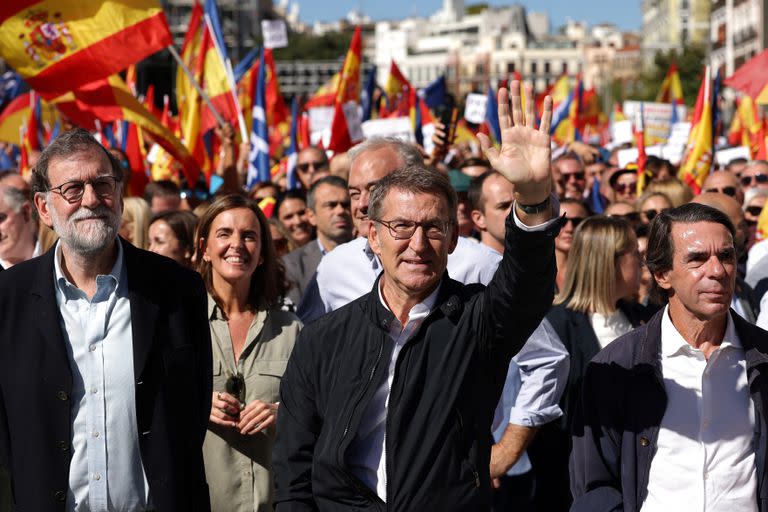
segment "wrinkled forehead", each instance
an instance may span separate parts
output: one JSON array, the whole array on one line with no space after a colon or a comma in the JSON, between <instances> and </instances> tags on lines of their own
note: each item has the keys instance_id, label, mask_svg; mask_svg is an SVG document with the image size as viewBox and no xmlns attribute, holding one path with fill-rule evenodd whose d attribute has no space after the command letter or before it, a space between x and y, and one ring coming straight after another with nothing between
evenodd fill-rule
<instances>
[{"instance_id":1,"label":"wrinkled forehead","mask_svg":"<svg viewBox=\"0 0 768 512\"><path fill-rule=\"evenodd\" d=\"M673 223L671 233L676 256L682 256L691 252L715 252L725 248L733 247L733 238L727 227L720 223L707 221L702 222L682 223Z\"/></svg>"},{"instance_id":2,"label":"wrinkled forehead","mask_svg":"<svg viewBox=\"0 0 768 512\"><path fill-rule=\"evenodd\" d=\"M398 188L392 188L387 193L382 202L382 214L387 219L398 219L419 221L430 220L440 220L447 223L454 217L449 210L449 200L438 193L428 192L415 192Z\"/></svg>"},{"instance_id":3,"label":"wrinkled forehead","mask_svg":"<svg viewBox=\"0 0 768 512\"><path fill-rule=\"evenodd\" d=\"M76 151L68 155L56 156L52 157L48 166L48 179L52 183L64 182L74 180L84 180L102 175L112 175L113 173L111 162L104 151L98 148L93 147Z\"/></svg>"}]
</instances>

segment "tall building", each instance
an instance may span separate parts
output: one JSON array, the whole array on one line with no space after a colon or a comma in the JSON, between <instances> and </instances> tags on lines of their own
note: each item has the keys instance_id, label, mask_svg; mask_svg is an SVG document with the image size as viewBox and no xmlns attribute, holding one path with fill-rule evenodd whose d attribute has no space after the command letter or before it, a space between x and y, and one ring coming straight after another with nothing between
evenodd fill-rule
<instances>
[{"instance_id":1,"label":"tall building","mask_svg":"<svg viewBox=\"0 0 768 512\"><path fill-rule=\"evenodd\" d=\"M643 0L642 5L643 24L642 33L642 44L643 62L646 67L650 67L657 52L666 52L674 49L681 52L684 45L697 44L707 45L709 37L709 17L712 0Z\"/></svg>"},{"instance_id":2,"label":"tall building","mask_svg":"<svg viewBox=\"0 0 768 512\"><path fill-rule=\"evenodd\" d=\"M768 46L768 14L765 0L712 0L710 39L711 45L710 62L715 70L720 70L723 76L729 76L745 62Z\"/></svg>"}]
</instances>

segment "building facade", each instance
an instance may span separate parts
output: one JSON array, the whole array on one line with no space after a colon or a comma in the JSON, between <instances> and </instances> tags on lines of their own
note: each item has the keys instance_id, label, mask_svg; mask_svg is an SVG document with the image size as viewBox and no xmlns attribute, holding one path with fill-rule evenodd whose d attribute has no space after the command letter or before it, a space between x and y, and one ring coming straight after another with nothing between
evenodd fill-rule
<instances>
[{"instance_id":1,"label":"building facade","mask_svg":"<svg viewBox=\"0 0 768 512\"><path fill-rule=\"evenodd\" d=\"M768 46L768 14L765 0L713 0L712 5L710 35L710 62L715 70L720 70L723 76L729 76L744 63Z\"/></svg>"},{"instance_id":2,"label":"building facade","mask_svg":"<svg viewBox=\"0 0 768 512\"><path fill-rule=\"evenodd\" d=\"M706 45L709 39L709 32L710 28L709 19L712 0L643 0L642 5L643 26L642 31L642 43L643 63L646 68L652 67L656 53L673 50L682 51L683 46L694 44Z\"/></svg>"}]
</instances>

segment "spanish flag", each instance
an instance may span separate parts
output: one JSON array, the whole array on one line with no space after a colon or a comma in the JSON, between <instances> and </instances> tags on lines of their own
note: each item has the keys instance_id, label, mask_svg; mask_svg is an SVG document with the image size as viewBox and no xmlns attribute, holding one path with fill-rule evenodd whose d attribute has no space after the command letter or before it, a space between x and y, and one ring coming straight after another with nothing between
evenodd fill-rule
<instances>
[{"instance_id":1,"label":"spanish flag","mask_svg":"<svg viewBox=\"0 0 768 512\"><path fill-rule=\"evenodd\" d=\"M172 44L172 39L164 13L157 0L82 0L72 1L50 0L6 0L0 3L0 55L46 100L123 70L130 65Z\"/></svg>"},{"instance_id":2,"label":"spanish flag","mask_svg":"<svg viewBox=\"0 0 768 512\"><path fill-rule=\"evenodd\" d=\"M682 104L684 100L680 78L676 63L672 62L659 91L655 102L666 103L671 103L674 105Z\"/></svg>"},{"instance_id":3,"label":"spanish flag","mask_svg":"<svg viewBox=\"0 0 768 512\"><path fill-rule=\"evenodd\" d=\"M360 89L361 37L361 28L356 27L349 49L345 59L336 93L334 105L335 110L331 126L331 133L328 149L337 152L345 152L362 139L362 132L360 126L361 117L359 109L360 97Z\"/></svg>"},{"instance_id":4,"label":"spanish flag","mask_svg":"<svg viewBox=\"0 0 768 512\"><path fill-rule=\"evenodd\" d=\"M19 144L19 127L26 123L33 107L32 92L27 92L18 96L9 103L0 113L0 141L7 142L13 144ZM55 107L49 103L44 101L40 101L40 120L43 125L53 126L59 118L59 114Z\"/></svg>"},{"instance_id":5,"label":"spanish flag","mask_svg":"<svg viewBox=\"0 0 768 512\"><path fill-rule=\"evenodd\" d=\"M690 186L694 194L699 194L704 181L709 173L713 156L713 128L710 77L710 69L707 65L699 91L691 125L691 130L679 172L680 179Z\"/></svg>"},{"instance_id":6,"label":"spanish flag","mask_svg":"<svg viewBox=\"0 0 768 512\"><path fill-rule=\"evenodd\" d=\"M409 107L411 102L410 97L410 92L413 88L409 81L402 73L394 60L392 60L388 77L384 89L387 99L389 113L400 111L405 104Z\"/></svg>"}]
</instances>

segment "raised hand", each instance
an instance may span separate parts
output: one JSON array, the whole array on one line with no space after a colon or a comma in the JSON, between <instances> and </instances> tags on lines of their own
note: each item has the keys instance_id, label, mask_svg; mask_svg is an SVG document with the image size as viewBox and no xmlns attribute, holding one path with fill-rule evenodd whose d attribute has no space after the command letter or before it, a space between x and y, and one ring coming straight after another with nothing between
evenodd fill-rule
<instances>
[{"instance_id":1,"label":"raised hand","mask_svg":"<svg viewBox=\"0 0 768 512\"><path fill-rule=\"evenodd\" d=\"M505 87L498 91L498 114L501 131L501 148L494 147L486 135L478 133L478 138L486 156L493 167L515 185L516 198L520 204L537 204L545 200L551 192L551 152L549 131L552 117L552 99L548 95L544 101L544 107L539 128L535 129L534 95L531 85L525 86L526 102L524 115L523 112L519 81L511 81L509 92ZM510 114L510 96L511 98L511 117Z\"/></svg>"}]
</instances>

